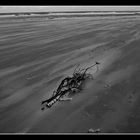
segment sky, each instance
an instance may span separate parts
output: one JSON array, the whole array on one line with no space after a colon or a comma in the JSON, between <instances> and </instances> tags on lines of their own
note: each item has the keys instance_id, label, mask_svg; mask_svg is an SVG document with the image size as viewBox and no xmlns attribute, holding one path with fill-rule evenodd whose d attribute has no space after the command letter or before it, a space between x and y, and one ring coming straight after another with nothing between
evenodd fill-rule
<instances>
[{"instance_id":1,"label":"sky","mask_svg":"<svg viewBox=\"0 0 140 140\"><path fill-rule=\"evenodd\" d=\"M51 11L49 12L56 11L140 11L140 6L0 6L0 13L4 13L17 12L47 12Z\"/></svg>"}]
</instances>

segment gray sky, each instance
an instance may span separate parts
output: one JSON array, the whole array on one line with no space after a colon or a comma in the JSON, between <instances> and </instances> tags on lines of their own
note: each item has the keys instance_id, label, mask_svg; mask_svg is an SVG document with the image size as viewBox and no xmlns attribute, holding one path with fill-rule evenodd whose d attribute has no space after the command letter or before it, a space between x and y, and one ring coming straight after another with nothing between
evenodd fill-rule
<instances>
[{"instance_id":1,"label":"gray sky","mask_svg":"<svg viewBox=\"0 0 140 140\"><path fill-rule=\"evenodd\" d=\"M140 6L0 6L0 13L18 12L40 12L55 11L126 11L128 10L133 11L137 10L135 11L140 11Z\"/></svg>"}]
</instances>

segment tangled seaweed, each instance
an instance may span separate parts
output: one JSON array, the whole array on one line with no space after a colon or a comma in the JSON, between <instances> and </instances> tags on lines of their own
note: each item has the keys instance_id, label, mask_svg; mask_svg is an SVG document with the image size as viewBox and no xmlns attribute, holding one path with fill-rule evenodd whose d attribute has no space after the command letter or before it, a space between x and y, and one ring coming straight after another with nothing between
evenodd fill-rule
<instances>
[{"instance_id":1,"label":"tangled seaweed","mask_svg":"<svg viewBox=\"0 0 140 140\"><path fill-rule=\"evenodd\" d=\"M77 68L79 65L76 67L72 76L72 77L69 76L64 78L61 82L56 91L53 91L53 96L48 99L41 102L42 107L41 110L44 110L45 108L49 108L53 106L53 104L57 102L57 101L61 101L72 100L72 98L63 98L69 95L71 93L76 93L81 91L84 83L86 79L93 79L93 75L92 75L88 73L87 74L87 70L88 70L93 67L96 66L97 66L97 71L98 69L98 65L101 63L97 62L93 65L83 69L78 69L77 71Z\"/></svg>"}]
</instances>

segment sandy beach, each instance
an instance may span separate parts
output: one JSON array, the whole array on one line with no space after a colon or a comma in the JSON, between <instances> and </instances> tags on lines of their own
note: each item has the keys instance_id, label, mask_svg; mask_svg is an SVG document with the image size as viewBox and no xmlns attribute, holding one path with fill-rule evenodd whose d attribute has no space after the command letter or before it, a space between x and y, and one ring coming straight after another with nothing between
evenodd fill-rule
<instances>
[{"instance_id":1,"label":"sandy beach","mask_svg":"<svg viewBox=\"0 0 140 140\"><path fill-rule=\"evenodd\" d=\"M140 15L134 15L130 16L108 16L90 17L58 18L50 19L43 17L11 17L0 18L0 133L83 133L87 133L90 128L95 129L100 129L102 133L140 132L140 113L139 115L140 109L139 105L140 101L140 80L139 76L140 72L140 46ZM100 62L99 71L96 73L96 67L89 70L89 72L94 75L94 80L87 82L85 88L74 96L72 101L57 102L53 107L42 112L41 109L41 101L50 97L52 93L58 86L63 78L72 75L76 65L80 63L80 67L86 67L95 63L95 61Z\"/></svg>"}]
</instances>

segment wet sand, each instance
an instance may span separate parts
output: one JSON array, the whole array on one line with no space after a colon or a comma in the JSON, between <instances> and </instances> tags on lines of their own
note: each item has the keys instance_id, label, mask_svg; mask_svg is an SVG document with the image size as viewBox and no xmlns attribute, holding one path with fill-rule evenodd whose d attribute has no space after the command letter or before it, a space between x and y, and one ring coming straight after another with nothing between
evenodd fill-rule
<instances>
[{"instance_id":1,"label":"wet sand","mask_svg":"<svg viewBox=\"0 0 140 140\"><path fill-rule=\"evenodd\" d=\"M139 86L140 80L139 76L140 70L139 71L140 66L139 62L140 58L140 16L117 16L105 17L87 17L48 19L44 17L29 18L0 18L0 133L60 133L87 133L90 128L95 129L100 128L102 133L111 132L140 132L140 125L139 121L140 117L140 111L139 104L140 98L139 94L140 90ZM73 101L58 102L50 109L43 112L40 110L41 106L40 105L41 101L51 96L53 90L57 88L62 79L66 76L71 76L75 68L75 65L80 64L81 67L85 67L94 63L96 61L100 62L99 70L96 74L96 67L88 71L94 75L94 80L88 81L86 84L85 89L73 97Z\"/></svg>"}]
</instances>

